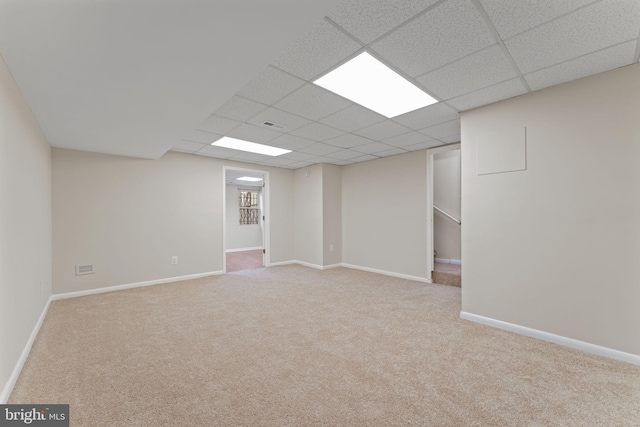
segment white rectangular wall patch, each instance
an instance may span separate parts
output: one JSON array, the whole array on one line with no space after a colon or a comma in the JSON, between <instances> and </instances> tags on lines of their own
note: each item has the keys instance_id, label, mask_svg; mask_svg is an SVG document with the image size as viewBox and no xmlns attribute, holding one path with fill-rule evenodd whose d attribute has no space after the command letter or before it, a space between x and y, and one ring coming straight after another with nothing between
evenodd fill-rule
<instances>
[{"instance_id":1,"label":"white rectangular wall patch","mask_svg":"<svg viewBox=\"0 0 640 427\"><path fill-rule=\"evenodd\" d=\"M526 170L526 127L521 127L478 136L477 143L477 175L491 174Z\"/></svg>"}]
</instances>

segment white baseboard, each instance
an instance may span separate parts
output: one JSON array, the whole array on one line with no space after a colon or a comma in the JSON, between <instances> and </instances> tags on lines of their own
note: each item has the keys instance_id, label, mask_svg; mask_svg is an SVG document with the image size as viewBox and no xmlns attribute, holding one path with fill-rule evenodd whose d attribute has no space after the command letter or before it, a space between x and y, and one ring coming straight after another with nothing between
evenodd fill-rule
<instances>
[{"instance_id":1,"label":"white baseboard","mask_svg":"<svg viewBox=\"0 0 640 427\"><path fill-rule=\"evenodd\" d=\"M261 250L264 248L262 247L249 247L247 248L228 249L227 248L226 253L242 252L245 251L257 250Z\"/></svg>"},{"instance_id":2,"label":"white baseboard","mask_svg":"<svg viewBox=\"0 0 640 427\"><path fill-rule=\"evenodd\" d=\"M52 300L58 300L78 297L103 293L148 286L195 279L210 276L223 274L222 270L213 272L201 273L197 274L181 276L135 283L98 288L80 291L57 294L52 295Z\"/></svg>"},{"instance_id":3,"label":"white baseboard","mask_svg":"<svg viewBox=\"0 0 640 427\"><path fill-rule=\"evenodd\" d=\"M295 260L294 263L304 266L320 270L324 270L323 266L315 264L297 260Z\"/></svg>"},{"instance_id":4,"label":"white baseboard","mask_svg":"<svg viewBox=\"0 0 640 427\"><path fill-rule=\"evenodd\" d=\"M366 267L343 263L342 266L348 268L360 270L379 274L410 280L417 281L425 283L432 283L432 280L426 278L398 273L382 270Z\"/></svg>"},{"instance_id":5,"label":"white baseboard","mask_svg":"<svg viewBox=\"0 0 640 427\"><path fill-rule=\"evenodd\" d=\"M269 264L269 267L276 266L278 266L291 265L296 263L297 262L293 260L289 260L287 261L273 262Z\"/></svg>"},{"instance_id":6,"label":"white baseboard","mask_svg":"<svg viewBox=\"0 0 640 427\"><path fill-rule=\"evenodd\" d=\"M452 259L436 258L435 257L435 261L438 262L448 264L461 265L461 260Z\"/></svg>"},{"instance_id":7,"label":"white baseboard","mask_svg":"<svg viewBox=\"0 0 640 427\"><path fill-rule=\"evenodd\" d=\"M613 359L636 365L640 365L640 355L636 355L596 345L557 335L494 319L461 311L459 316L463 319L526 336L557 344L566 347Z\"/></svg>"},{"instance_id":8,"label":"white baseboard","mask_svg":"<svg viewBox=\"0 0 640 427\"><path fill-rule=\"evenodd\" d=\"M6 404L11 394L23 367L29 355L30 351L42 325L51 303L52 298L50 297L42 311L42 312L36 324L33 329L31 334L7 382L0 393L0 404Z\"/></svg>"},{"instance_id":9,"label":"white baseboard","mask_svg":"<svg viewBox=\"0 0 640 427\"><path fill-rule=\"evenodd\" d=\"M324 266L297 260L290 260L288 261L271 263L270 266L279 266L296 264L316 269L321 270L325 270L340 267L343 265L341 264L336 264Z\"/></svg>"}]
</instances>

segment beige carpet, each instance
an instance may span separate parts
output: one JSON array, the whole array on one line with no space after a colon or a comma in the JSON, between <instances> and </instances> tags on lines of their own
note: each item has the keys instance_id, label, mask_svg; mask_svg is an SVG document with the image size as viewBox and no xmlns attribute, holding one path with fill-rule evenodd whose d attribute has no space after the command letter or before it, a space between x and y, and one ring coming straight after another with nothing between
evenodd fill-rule
<instances>
[{"instance_id":1,"label":"beige carpet","mask_svg":"<svg viewBox=\"0 0 640 427\"><path fill-rule=\"evenodd\" d=\"M302 426L313 425L372 426L409 425L452 426L640 426L640 367L618 362L468 322L459 319L460 288L426 284L341 268L323 272L294 265L234 273L180 283L154 286L54 302L11 397L10 403L70 403L72 426Z\"/></svg>"},{"instance_id":2,"label":"beige carpet","mask_svg":"<svg viewBox=\"0 0 640 427\"><path fill-rule=\"evenodd\" d=\"M233 252L226 253L226 270L228 273L243 270L261 268L264 266L263 261L263 251L260 249L256 250Z\"/></svg>"},{"instance_id":3,"label":"beige carpet","mask_svg":"<svg viewBox=\"0 0 640 427\"><path fill-rule=\"evenodd\" d=\"M441 263L442 262L434 262L434 270L432 273L432 280L434 283L447 285L460 287L462 286L461 269L461 265Z\"/></svg>"}]
</instances>

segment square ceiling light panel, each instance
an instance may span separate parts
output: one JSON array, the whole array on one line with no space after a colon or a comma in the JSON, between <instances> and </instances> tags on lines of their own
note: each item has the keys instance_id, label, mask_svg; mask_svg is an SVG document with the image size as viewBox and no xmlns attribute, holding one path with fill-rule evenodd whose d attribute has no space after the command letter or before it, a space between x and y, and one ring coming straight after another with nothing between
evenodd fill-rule
<instances>
[{"instance_id":1,"label":"square ceiling light panel","mask_svg":"<svg viewBox=\"0 0 640 427\"><path fill-rule=\"evenodd\" d=\"M324 88L383 115L388 118L394 117L438 102L438 101L382 63L367 52L364 52L313 82Z\"/></svg>"},{"instance_id":2,"label":"square ceiling light panel","mask_svg":"<svg viewBox=\"0 0 640 427\"><path fill-rule=\"evenodd\" d=\"M291 152L291 150L255 143L230 137L223 137L210 145L221 147L265 155L272 156L277 156Z\"/></svg>"}]
</instances>

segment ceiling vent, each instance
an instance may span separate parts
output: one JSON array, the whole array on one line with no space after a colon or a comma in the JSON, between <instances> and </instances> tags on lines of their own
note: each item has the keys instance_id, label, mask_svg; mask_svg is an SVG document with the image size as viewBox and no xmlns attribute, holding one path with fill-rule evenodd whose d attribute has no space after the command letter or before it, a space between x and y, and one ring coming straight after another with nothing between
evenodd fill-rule
<instances>
[{"instance_id":1,"label":"ceiling vent","mask_svg":"<svg viewBox=\"0 0 640 427\"><path fill-rule=\"evenodd\" d=\"M265 126L282 130L286 129L284 128L286 127L282 125L274 122L268 121L264 121L262 124Z\"/></svg>"}]
</instances>

